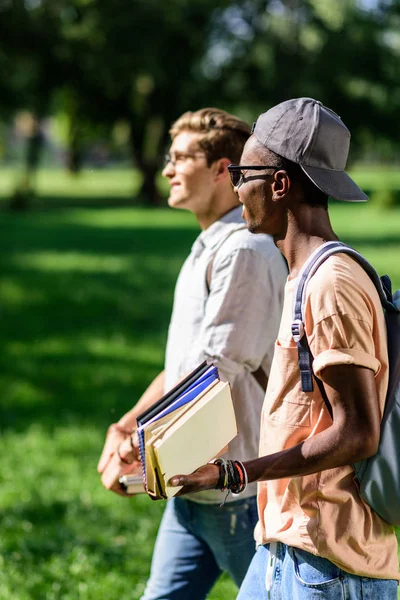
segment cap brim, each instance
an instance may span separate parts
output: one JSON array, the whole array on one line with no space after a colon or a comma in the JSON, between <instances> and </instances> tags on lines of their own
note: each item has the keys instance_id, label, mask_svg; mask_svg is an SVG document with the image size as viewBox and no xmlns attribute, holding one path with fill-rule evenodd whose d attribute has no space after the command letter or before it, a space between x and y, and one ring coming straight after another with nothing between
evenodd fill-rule
<instances>
[{"instance_id":1,"label":"cap brim","mask_svg":"<svg viewBox=\"0 0 400 600\"><path fill-rule=\"evenodd\" d=\"M363 202L368 200L368 196L361 190L345 171L336 171L301 165L301 167L306 174L311 180L321 191L335 199L350 202Z\"/></svg>"}]
</instances>

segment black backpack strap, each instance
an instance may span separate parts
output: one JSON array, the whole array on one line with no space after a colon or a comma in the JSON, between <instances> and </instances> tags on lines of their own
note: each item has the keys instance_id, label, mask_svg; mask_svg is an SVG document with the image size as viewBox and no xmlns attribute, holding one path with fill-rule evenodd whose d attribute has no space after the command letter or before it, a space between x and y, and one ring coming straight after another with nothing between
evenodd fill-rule
<instances>
[{"instance_id":1,"label":"black backpack strap","mask_svg":"<svg viewBox=\"0 0 400 600\"><path fill-rule=\"evenodd\" d=\"M334 254L343 253L350 255L362 266L369 276L377 289L382 305L388 311L397 311L392 299L390 279L385 275L381 279L375 270L365 258L354 249L340 242L327 242L311 255L302 268L298 277L298 284L294 299L293 313L292 334L294 340L297 344L298 352L298 359L301 379L302 391L309 392L313 391L313 372L312 367L313 357L308 343L303 320L306 287L309 280L314 274L321 264ZM332 417L332 410L321 380L315 377L321 393L329 411Z\"/></svg>"}]
</instances>

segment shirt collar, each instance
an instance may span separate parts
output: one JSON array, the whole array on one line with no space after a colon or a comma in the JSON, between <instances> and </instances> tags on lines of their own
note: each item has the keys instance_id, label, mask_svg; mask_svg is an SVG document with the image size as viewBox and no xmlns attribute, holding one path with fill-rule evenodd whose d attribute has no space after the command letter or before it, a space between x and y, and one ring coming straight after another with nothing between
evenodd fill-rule
<instances>
[{"instance_id":1,"label":"shirt collar","mask_svg":"<svg viewBox=\"0 0 400 600\"><path fill-rule=\"evenodd\" d=\"M212 248L218 243L227 230L227 226L231 229L235 229L237 225L242 227L246 223L242 216L242 206L240 205L232 209L200 234L197 239L203 243L205 247Z\"/></svg>"}]
</instances>

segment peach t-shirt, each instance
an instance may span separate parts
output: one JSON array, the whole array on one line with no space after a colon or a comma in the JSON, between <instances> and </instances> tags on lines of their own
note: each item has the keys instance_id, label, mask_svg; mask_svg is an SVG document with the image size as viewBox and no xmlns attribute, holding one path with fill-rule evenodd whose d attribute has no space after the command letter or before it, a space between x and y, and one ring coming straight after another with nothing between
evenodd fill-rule
<instances>
[{"instance_id":1,"label":"peach t-shirt","mask_svg":"<svg viewBox=\"0 0 400 600\"><path fill-rule=\"evenodd\" d=\"M326 558L347 572L363 576L390 579L400 579L397 554L397 543L393 528L383 520L360 498L352 466L344 466L305 476L259 483L258 492L259 521L255 533L256 540L262 544L275 540ZM305 326L311 350L315 358L313 366L314 372L323 378L323 370L327 365L342 364L354 364L374 370L381 415L383 411L388 382L388 364L386 334L383 313L377 292L365 271L349 256L340 254L329 257L310 280L306 291L305 314ZM262 414L261 426L260 457L294 446L330 426L331 420L317 385L311 393L301 391L297 346L292 337L291 328L293 317L293 293L296 287L296 280L289 280L286 285L284 308Z\"/></svg>"}]
</instances>

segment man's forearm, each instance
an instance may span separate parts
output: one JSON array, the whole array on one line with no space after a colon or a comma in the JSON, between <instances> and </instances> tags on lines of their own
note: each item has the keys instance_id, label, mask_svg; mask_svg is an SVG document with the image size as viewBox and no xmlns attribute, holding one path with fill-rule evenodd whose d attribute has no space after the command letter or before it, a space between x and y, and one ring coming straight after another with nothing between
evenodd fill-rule
<instances>
[{"instance_id":1,"label":"man's forearm","mask_svg":"<svg viewBox=\"0 0 400 600\"><path fill-rule=\"evenodd\" d=\"M248 482L292 478L351 464L372 455L376 450L366 437L360 434L341 435L341 427L333 425L330 428L289 449L242 463L247 471ZM184 486L177 494L182 495L209 489L215 489L220 478L220 472L217 465L208 463L189 475L177 475L172 477L169 484L173 486Z\"/></svg>"},{"instance_id":2,"label":"man's forearm","mask_svg":"<svg viewBox=\"0 0 400 600\"><path fill-rule=\"evenodd\" d=\"M135 406L121 417L118 422L118 425L127 429L133 429L136 425L136 417L139 415L155 403L158 399L162 397L164 393L165 372L163 370L152 382L145 391Z\"/></svg>"},{"instance_id":3,"label":"man's forearm","mask_svg":"<svg viewBox=\"0 0 400 600\"><path fill-rule=\"evenodd\" d=\"M345 432L337 426L333 425L330 428L303 442L288 449L249 461L244 463L248 476L249 482L280 479L306 475L350 464L371 456L377 450L370 446L368 439L354 432Z\"/></svg>"}]
</instances>

